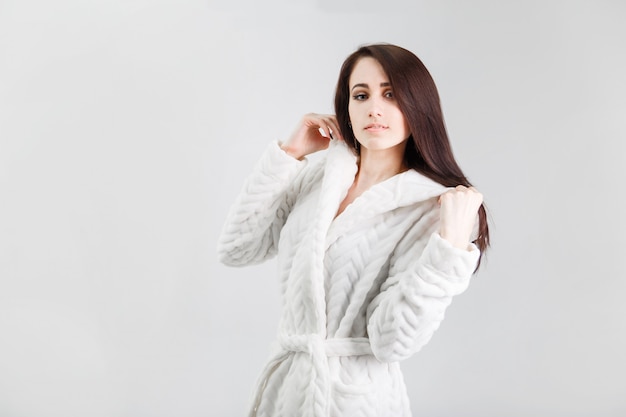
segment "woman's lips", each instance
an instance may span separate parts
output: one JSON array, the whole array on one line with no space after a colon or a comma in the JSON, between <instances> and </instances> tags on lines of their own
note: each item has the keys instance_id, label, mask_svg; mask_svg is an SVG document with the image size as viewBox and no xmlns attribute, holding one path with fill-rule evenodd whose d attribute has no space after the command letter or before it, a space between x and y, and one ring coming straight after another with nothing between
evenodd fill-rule
<instances>
[{"instance_id":1,"label":"woman's lips","mask_svg":"<svg viewBox=\"0 0 626 417\"><path fill-rule=\"evenodd\" d=\"M387 129L387 126L386 126L379 124L370 124L365 127L365 130L372 131L381 131Z\"/></svg>"}]
</instances>

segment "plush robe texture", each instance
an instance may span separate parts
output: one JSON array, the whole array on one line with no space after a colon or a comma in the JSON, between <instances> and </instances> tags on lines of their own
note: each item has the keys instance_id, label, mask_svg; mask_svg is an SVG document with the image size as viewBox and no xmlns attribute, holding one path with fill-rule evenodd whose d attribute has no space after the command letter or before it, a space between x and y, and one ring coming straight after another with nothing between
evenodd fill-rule
<instances>
[{"instance_id":1,"label":"plush robe texture","mask_svg":"<svg viewBox=\"0 0 626 417\"><path fill-rule=\"evenodd\" d=\"M357 171L357 158L343 142L333 140L324 158L313 163L294 159L281 150L277 142L272 143L253 170L229 213L218 244L219 259L227 265L242 266L261 262L277 254L283 305L275 351L261 375L251 407L250 417L337 417L342 416L411 417L408 397L398 362L412 355L427 343L444 318L444 313L452 298L466 289L479 257L479 250L472 244L466 251L455 248L438 235L439 217L438 196L448 189L411 169L369 188L336 217L338 207L347 194Z\"/></svg>"}]
</instances>

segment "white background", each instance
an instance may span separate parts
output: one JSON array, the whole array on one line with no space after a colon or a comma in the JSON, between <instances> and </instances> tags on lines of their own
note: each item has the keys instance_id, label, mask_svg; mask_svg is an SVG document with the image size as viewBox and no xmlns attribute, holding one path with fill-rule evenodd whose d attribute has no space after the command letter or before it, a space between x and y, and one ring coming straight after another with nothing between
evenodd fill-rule
<instances>
[{"instance_id":1,"label":"white background","mask_svg":"<svg viewBox=\"0 0 626 417\"><path fill-rule=\"evenodd\" d=\"M255 381L264 364L277 325L280 301L272 263L240 269L223 267L215 258L216 240L228 208L253 163L271 140L285 139L305 112L331 112L335 83L343 59L362 43L389 42L406 47L422 58L438 84L455 155L471 181L485 194L492 219L493 248L467 292L455 299L444 322L429 345L402 365L416 417L626 416L626 301L624 165L626 158L626 5L622 0L546 1L273 0L269 1L129 0L0 1L0 417L80 417L243 416Z\"/></svg>"}]
</instances>

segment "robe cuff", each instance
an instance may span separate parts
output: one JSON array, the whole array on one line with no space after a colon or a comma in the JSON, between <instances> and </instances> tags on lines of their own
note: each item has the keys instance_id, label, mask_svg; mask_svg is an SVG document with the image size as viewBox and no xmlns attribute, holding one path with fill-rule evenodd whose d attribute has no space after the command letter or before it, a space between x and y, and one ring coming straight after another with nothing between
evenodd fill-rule
<instances>
[{"instance_id":1,"label":"robe cuff","mask_svg":"<svg viewBox=\"0 0 626 417\"><path fill-rule=\"evenodd\" d=\"M455 247L449 242L441 237L438 232L434 232L431 236L421 256L420 263L426 265L440 273L448 279L454 281L460 281L469 279L475 270L480 255L480 251L476 245L470 242L467 249L460 249Z\"/></svg>"},{"instance_id":2,"label":"robe cuff","mask_svg":"<svg viewBox=\"0 0 626 417\"><path fill-rule=\"evenodd\" d=\"M261 157L257 165L257 169L265 175L274 179L281 184L288 184L308 163L308 159L299 160L289 155L280 148L278 141L272 141Z\"/></svg>"}]
</instances>

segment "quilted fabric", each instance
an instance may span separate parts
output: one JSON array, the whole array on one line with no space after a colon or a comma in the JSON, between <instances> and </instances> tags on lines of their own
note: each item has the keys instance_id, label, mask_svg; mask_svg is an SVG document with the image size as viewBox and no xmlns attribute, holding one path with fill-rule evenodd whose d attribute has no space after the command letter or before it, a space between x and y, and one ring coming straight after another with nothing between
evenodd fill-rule
<instances>
[{"instance_id":1,"label":"quilted fabric","mask_svg":"<svg viewBox=\"0 0 626 417\"><path fill-rule=\"evenodd\" d=\"M372 187L357 198L337 217L337 211L357 172L357 158L341 141L333 141L324 158L314 163L296 160L282 151L276 142L272 143L253 170L229 213L218 244L219 258L227 265L240 266L258 263L278 254L278 272L283 298L283 306L276 351L261 374L249 416L260 417L358 417L406 417L411 415L408 398L398 362L412 355L428 342L444 317L444 313L452 297L466 290L480 253L473 244L465 251L455 248L437 234L439 218L437 197L447 189L413 170L406 171Z\"/></svg>"}]
</instances>

